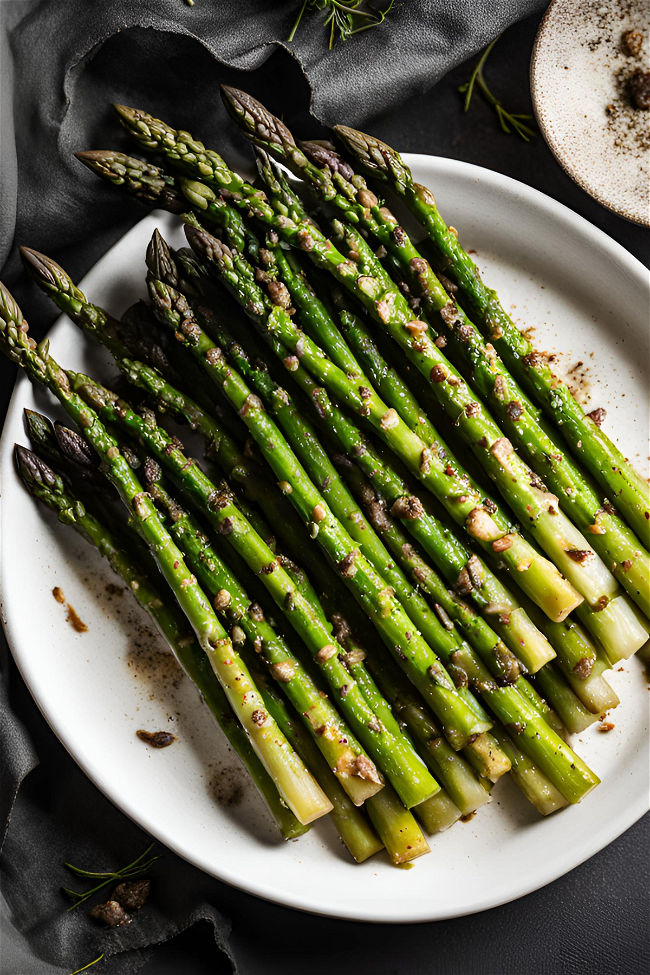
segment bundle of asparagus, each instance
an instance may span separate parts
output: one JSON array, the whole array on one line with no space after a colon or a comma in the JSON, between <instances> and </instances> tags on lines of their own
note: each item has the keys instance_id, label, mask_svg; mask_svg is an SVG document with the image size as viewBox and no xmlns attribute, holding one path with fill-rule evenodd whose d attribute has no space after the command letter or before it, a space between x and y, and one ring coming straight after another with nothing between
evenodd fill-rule
<instances>
[{"instance_id":1,"label":"bundle of asparagus","mask_svg":"<svg viewBox=\"0 0 650 975\"><path fill-rule=\"evenodd\" d=\"M29 491L98 548L155 622L251 775L284 837L297 836L326 814L358 863L384 848L396 864L428 852L425 834L441 831L488 802L494 782L508 773L543 816L584 798L600 781L565 741L619 703L604 675L612 664L635 653L649 638L648 488L600 429L600 415L587 417L541 356L529 347L441 218L430 191L416 185L400 156L377 140L341 126L335 131L344 152L327 142L296 142L286 126L246 93L224 88L225 106L255 147L259 182L253 186L231 169L216 151L141 111L116 105L120 120L141 148L160 157L170 170L115 151L78 153L87 167L145 202L182 215L189 247L174 252L156 231L146 254L148 299L117 320L87 299L59 264L23 247L25 268L62 311L109 350L132 391L131 403L91 378L59 368L45 343L35 346L19 308L5 289L0 290L0 347L37 382L48 387L80 429L78 433L30 412L25 419L33 451L16 447L17 467ZM439 262L437 274L364 177L389 184L421 221ZM166 414L201 434L207 459L203 467L163 422ZM102 484L109 479L130 516L117 537ZM426 411L432 402L460 443L448 446ZM415 390L405 381L401 361L413 363L420 378ZM156 563L172 596L150 574Z\"/></svg>"}]
</instances>

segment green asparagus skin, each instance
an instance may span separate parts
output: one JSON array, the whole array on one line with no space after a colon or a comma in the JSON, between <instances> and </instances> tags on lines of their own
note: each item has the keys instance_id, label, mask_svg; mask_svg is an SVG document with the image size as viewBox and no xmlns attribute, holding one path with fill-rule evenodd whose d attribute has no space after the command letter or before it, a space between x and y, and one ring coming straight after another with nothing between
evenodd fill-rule
<instances>
[{"instance_id":1,"label":"green asparagus skin","mask_svg":"<svg viewBox=\"0 0 650 975\"><path fill-rule=\"evenodd\" d=\"M335 632L347 651L346 662L353 672L358 669L362 661L366 663L398 719L403 722L415 742L424 747L423 757L462 814L467 815L489 801L489 795L482 786L469 765L460 754L451 749L417 693L396 666L383 655L370 654L355 641L347 623L340 615L335 620Z\"/></svg>"},{"instance_id":2,"label":"green asparagus skin","mask_svg":"<svg viewBox=\"0 0 650 975\"><path fill-rule=\"evenodd\" d=\"M406 421L430 443L436 440L436 435L411 393L395 372L378 356L378 352L367 331L356 315L343 312L341 316L341 324L345 331L345 335L362 362L367 362L374 383L390 404L398 409ZM307 299L311 293L282 251L284 258L282 280L290 289L292 297L302 309L311 307ZM505 636L508 643L518 649L524 642L517 627L519 617L511 615ZM337 364L353 372L353 362L343 345L343 358L337 358L335 345L328 346ZM100 171L119 184L124 170L118 163L116 172L111 173L109 163L104 161ZM279 185L278 176L271 170L268 161L260 166L267 187L272 176ZM127 156L132 170L144 165L141 161ZM173 177L166 176L160 169L159 185L166 185L165 180L172 181ZM264 497L268 508L270 499L267 493L260 498L258 491L256 500L264 505ZM290 194L291 213L296 211L296 194ZM289 192L285 181L279 191L286 199ZM600 693L596 696L603 704L604 709L607 695ZM129 186L130 191L137 193L139 182ZM236 468L239 472L245 470L245 463L239 463ZM579 682L579 689L587 693L583 682ZM250 478L249 487L253 487L256 479ZM274 518L274 524L282 523L283 519ZM192 423L192 417L186 415L185 419ZM108 160L112 159L113 154L107 153ZM608 686L603 681L601 691ZM321 315L325 311L321 306Z\"/></svg>"},{"instance_id":3,"label":"green asparagus skin","mask_svg":"<svg viewBox=\"0 0 650 975\"><path fill-rule=\"evenodd\" d=\"M301 595L276 556L237 509L231 500L210 481L197 464L180 449L177 442L150 417L145 419L133 413L125 402L87 377L69 374L73 385L107 422L116 424L136 439L167 469L174 473L180 484L216 530L225 537L263 582L278 606L286 615L315 657L334 694L340 710L369 754L382 768L408 802L414 805L436 791L437 786L417 757L386 733L338 659L338 648L333 640L330 629L324 627L307 600ZM358 756L351 771L377 782L379 772L365 756Z\"/></svg>"},{"instance_id":4,"label":"green asparagus skin","mask_svg":"<svg viewBox=\"0 0 650 975\"><path fill-rule=\"evenodd\" d=\"M414 183L409 169L396 151L373 137L344 126L336 126L335 131L357 166L373 178L389 185L423 224L445 274L456 284L475 321L515 377L535 401L561 429L576 457L590 472L622 514L647 550L650 546L650 488L620 451L600 428L605 411L596 410L586 415L565 384L553 375L546 358L535 351L529 340L518 329L499 301L497 294L482 282L478 269L438 211L434 196L426 187Z\"/></svg>"},{"instance_id":5,"label":"green asparagus skin","mask_svg":"<svg viewBox=\"0 0 650 975\"><path fill-rule=\"evenodd\" d=\"M506 733L498 723L495 727L495 736L509 756L512 766L512 776L520 789L541 815L545 816L567 805L567 801L554 785L549 780L530 760L518 747L514 738Z\"/></svg>"},{"instance_id":6,"label":"green asparagus skin","mask_svg":"<svg viewBox=\"0 0 650 975\"><path fill-rule=\"evenodd\" d=\"M404 231L385 207L379 208L377 198L352 175L345 181L336 153L317 147L329 164L319 169L295 143L288 129L259 103L243 92L225 86L223 93L226 106L246 135L269 151L310 184L324 200L330 200L341 208L349 221L364 228L421 280L426 302L435 315L455 335L460 334L459 345L464 348L472 343L470 365L474 376L486 374L491 395L494 387L494 356L489 356L480 337L464 314L456 306ZM569 522L551 527L552 513L538 516L537 522L546 521L546 532L540 523L538 533L533 522L532 528L546 552L592 606L601 609L602 601L611 599L618 589L614 578L597 558L586 540ZM512 479L498 462L489 461L482 449L477 449L476 440L470 433L467 439L482 463L524 524L532 509L530 500L517 506L522 477L527 477L525 467L514 457L507 466L517 465L519 481L512 498ZM526 414L519 400L512 400L519 411L517 433ZM525 443L537 435L545 436L542 430L529 430L524 439ZM463 426L456 410L446 407L451 419ZM357 233L355 237L357 252L367 246ZM418 321L424 345L427 321ZM491 404L505 407L498 395L492 395ZM533 482L530 487L544 490L543 482ZM573 557L572 552L581 552L582 561ZM377 265L364 274L377 274ZM620 612L626 614L624 601L620 606ZM537 421L530 415L530 425L535 426ZM543 454L543 444L536 453ZM593 513L586 524L592 524ZM498 430L493 424L492 434Z\"/></svg>"},{"instance_id":7,"label":"green asparagus skin","mask_svg":"<svg viewBox=\"0 0 650 975\"><path fill-rule=\"evenodd\" d=\"M146 361L176 382L178 378L164 351L152 338L150 334L143 336L136 327L126 327L102 309L89 303L70 278L55 262L28 248L20 248L21 257L27 270L35 279L40 288L51 297L59 309L75 320L90 334L102 334L102 344L114 355L124 354L124 350L130 355Z\"/></svg>"},{"instance_id":8,"label":"green asparagus skin","mask_svg":"<svg viewBox=\"0 0 650 975\"><path fill-rule=\"evenodd\" d=\"M347 183L343 175L341 161L335 152L320 145L313 147L326 164L321 170L295 143L286 126L267 112L256 100L235 89L224 88L224 99L229 110L247 136L270 151L314 187L323 199L335 202L345 213L348 220L361 226L391 252L411 274L416 273L423 296L421 300L429 312L429 322L437 328L439 341L447 343L446 332L454 338L485 402L493 407L517 445L534 454L534 459L545 458L549 450L554 459L539 471L551 477L551 485L572 513L571 495L584 496L589 486L575 466L562 465L562 456L534 415L526 409L526 400L514 383L510 389L499 369L496 355L488 352L481 337L460 309L456 306L404 230L385 207L379 208L377 198L367 190L361 178L348 174ZM610 609L611 627L606 631L602 618L598 621L601 638L615 654L621 650L620 635L631 636L629 621L636 622L635 614L621 593L615 579L580 532L576 531L567 518L561 526L555 524L555 540L547 538L542 544L546 552L593 607L599 611L605 603L617 597L616 606ZM610 563L623 559L632 551L630 541L619 532L618 545L599 546ZM636 580L630 581L633 592L650 591L647 585L649 563L639 554ZM590 532L596 512L602 510L599 500L592 492L593 508L583 512L582 527ZM507 498L511 480L504 471L505 480L494 476L495 466L487 464L480 450L481 461ZM633 645L636 650L647 638L647 632L638 624ZM511 505L523 521L531 506L517 508L510 497ZM357 253L369 247L356 234L355 245ZM316 364L321 366L319 379L323 379L323 363L311 363L312 374ZM545 489L539 478L530 487ZM419 326L426 331L427 321L419 321ZM364 273L376 274L376 265ZM395 437L400 440L400 429L396 426ZM302 360L310 368L306 355Z\"/></svg>"},{"instance_id":9,"label":"green asparagus skin","mask_svg":"<svg viewBox=\"0 0 650 975\"><path fill-rule=\"evenodd\" d=\"M434 793L438 787L415 753L404 748L400 742L392 749L389 735L378 729L373 713L354 684L350 687L346 672L339 663L330 630L314 620L313 608L300 594L269 548L221 491L175 445L175 441L153 422L148 422L137 416L112 394L83 377L75 377L77 385L108 421L120 423L147 442L149 448L163 465L173 469L218 530L226 532L233 547L241 546L240 552L259 574L280 608L289 614L289 618L314 654L324 651L319 660L340 706L356 734L373 758L380 755L405 804L415 804ZM51 280L62 280L65 290L69 288L67 275L58 266L55 275L49 268L53 261L30 252L30 267L33 275L37 277L37 262L46 263L48 270L46 281L49 289ZM377 769L364 755L357 758L357 770L361 776L377 781ZM440 689L439 696L457 705L453 687ZM118 360L118 365L128 372L134 364ZM383 594L379 600L378 612L383 609Z\"/></svg>"},{"instance_id":10,"label":"green asparagus skin","mask_svg":"<svg viewBox=\"0 0 650 975\"><path fill-rule=\"evenodd\" d=\"M489 667L494 677L503 676L490 662L491 655L497 662L505 660L500 642L493 630L462 600L448 592L435 572L420 552L410 543L406 534L387 510L385 504L356 465L339 455L338 461L347 481L367 513L369 519L396 560L427 596L446 625L456 624ZM570 618L560 623L553 623L536 607L529 604L527 609L535 623L552 638L558 652L558 662L566 679L581 702L596 714L617 706L619 699L601 675L610 668L580 625ZM554 731L562 732L563 724L547 709L543 715ZM518 679L518 686L522 689L524 679ZM507 614L507 606L502 606L501 611Z\"/></svg>"},{"instance_id":11,"label":"green asparagus skin","mask_svg":"<svg viewBox=\"0 0 650 975\"><path fill-rule=\"evenodd\" d=\"M72 389L68 377L49 354L47 342L38 346L28 337L26 325L18 307L6 290L2 287L2 316L0 320L0 347L4 354L25 369L31 380L50 389L71 418L83 429L86 438L106 466L109 476L132 515L134 524L154 556L159 567L195 632L200 644L264 766L273 779L282 797L300 822L308 823L329 812L331 804L263 707L263 703L248 673L219 622L210 604L183 560L181 553L161 523L153 503L145 493L114 440L97 416Z\"/></svg>"},{"instance_id":12,"label":"green asparagus skin","mask_svg":"<svg viewBox=\"0 0 650 975\"><path fill-rule=\"evenodd\" d=\"M414 817L400 802L392 787L387 785L377 794L369 798L363 812L368 812L380 835L380 840L367 822L365 815L353 806L335 782L332 790L332 776L323 758L314 749L313 743L305 736L303 730L289 714L283 701L264 675L260 675L260 683L269 711L273 714L281 728L315 773L334 805L334 809L330 815L342 839L357 862L362 862L384 846L394 864L406 863L428 852L429 846ZM442 790L416 807L418 819L427 811L430 803L435 803ZM257 670L252 669L257 680Z\"/></svg>"},{"instance_id":13,"label":"green asparagus skin","mask_svg":"<svg viewBox=\"0 0 650 975\"><path fill-rule=\"evenodd\" d=\"M628 527L572 461L564 447L551 437L548 423L541 419L519 388L513 388L512 383L494 355L486 357L494 367L494 374L476 354L474 329L466 341L456 341L470 375L482 365L481 375L484 381L479 392L493 405L505 432L513 443L527 454L532 467L557 494L566 514L591 541L593 548L640 609L647 614L650 610L650 558ZM367 369L372 381L391 405L396 406L411 428L417 430L429 446L432 442L431 424L396 371L388 367L364 325L357 316L344 311L340 315L342 329L350 345ZM627 609L625 600L616 603L624 619L634 614ZM609 600L618 598L610 579ZM607 635L616 646L616 629ZM638 639L643 639L640 626Z\"/></svg>"},{"instance_id":14,"label":"green asparagus skin","mask_svg":"<svg viewBox=\"0 0 650 975\"><path fill-rule=\"evenodd\" d=\"M353 677L357 680L367 698L376 708L386 726L397 736L403 735L410 741L388 705L379 692L363 661L361 648L354 644L350 636L344 640L347 651L346 665ZM448 799L448 794L441 789L439 793L420 804L416 809L416 816L423 824L428 832L438 832L448 827L449 803L443 802L442 809L438 801L441 795ZM427 765L432 768L433 763L427 763L428 753L420 747L416 748ZM348 629L341 617L337 617L336 633L338 637L342 626ZM450 748L450 754L456 758L456 753Z\"/></svg>"},{"instance_id":15,"label":"green asparagus skin","mask_svg":"<svg viewBox=\"0 0 650 975\"><path fill-rule=\"evenodd\" d=\"M354 805L331 770L311 736L300 722L289 710L284 700L266 673L260 670L254 655L247 646L246 661L262 694L267 709L292 745L312 772L332 803L330 818L343 842L356 862L361 863L381 850L384 845L373 829L365 814Z\"/></svg>"},{"instance_id":16,"label":"green asparagus skin","mask_svg":"<svg viewBox=\"0 0 650 975\"><path fill-rule=\"evenodd\" d=\"M319 442L314 430L293 406L286 392L275 385L266 371L252 365L243 351L224 328L218 325L213 325L223 346L246 381L251 382L277 420L284 434L313 481L321 486L322 493L337 518L345 525L362 552L392 588L403 607L435 652L447 659L462 646L462 641L443 627L433 612L396 566L340 479L334 467ZM486 742L480 741L467 746L484 754L490 753L490 766L487 772L493 780L509 769L499 749L492 741L486 749ZM139 369L138 385L146 386L147 380L157 382L150 369ZM467 702L476 711L477 702L470 694ZM488 723L488 716L479 708L476 714ZM467 692L462 687L459 692L465 696Z\"/></svg>"},{"instance_id":17,"label":"green asparagus skin","mask_svg":"<svg viewBox=\"0 0 650 975\"><path fill-rule=\"evenodd\" d=\"M429 314L427 319L439 342L445 342L446 351L495 415L505 433L546 485L556 494L565 513L589 541L594 550L628 594L647 616L650 612L650 555L592 480L574 462L561 438L510 375L494 348L467 319L457 302L458 317ZM616 593L610 579L609 599ZM427 290L420 301L426 305ZM455 300L444 292L447 302Z\"/></svg>"},{"instance_id":18,"label":"green asparagus skin","mask_svg":"<svg viewBox=\"0 0 650 975\"><path fill-rule=\"evenodd\" d=\"M131 552L126 550L109 529L90 514L64 483L36 454L16 446L16 462L26 487L34 497L55 513L61 522L74 528L107 559L112 569L123 581L166 640L183 670L201 693L203 700L247 770L284 838L291 839L301 835L311 827L300 823L283 802L273 781L261 762L244 730L235 717L226 696L197 640L191 633L181 612L154 584L144 568L135 561Z\"/></svg>"},{"instance_id":19,"label":"green asparagus skin","mask_svg":"<svg viewBox=\"0 0 650 975\"><path fill-rule=\"evenodd\" d=\"M195 518L172 498L161 481L162 473L157 463L148 457L144 467L147 488L157 506L167 515L168 529L229 631L235 644L245 638L260 656L275 680L283 685L284 692L295 708L330 768L355 803L359 805L380 788L379 783L350 774L348 770L354 767L358 756L364 755L363 750L328 699L316 685L308 672L267 620L261 607L250 599L245 590L205 535Z\"/></svg>"},{"instance_id":20,"label":"green asparagus skin","mask_svg":"<svg viewBox=\"0 0 650 975\"><path fill-rule=\"evenodd\" d=\"M391 651L399 658L398 646L406 660L400 660L413 676L447 728L459 748L473 735L487 730L460 698L434 654L413 626L383 579L358 550L345 529L332 515L322 495L311 482L274 423L264 410L261 403L227 361L220 348L211 341L195 319L190 319L184 302L184 332L176 332L188 345L209 374L225 389L234 406L238 409L279 479L290 487L289 498L359 599ZM161 315L168 324L177 329L170 306L175 299L171 289L164 287L165 302L158 305ZM154 303L163 292L162 282L157 282L152 294Z\"/></svg>"},{"instance_id":21,"label":"green asparagus skin","mask_svg":"<svg viewBox=\"0 0 650 975\"><path fill-rule=\"evenodd\" d=\"M549 545L557 546L556 531L544 491L537 494L529 483L524 465L523 476L514 487L506 467L519 467L521 462L509 453L498 429L475 401L463 380L427 337L406 328L414 321L404 297L387 276L358 275L356 265L345 257L314 225L296 222L275 212L258 191L227 167L218 154L139 110L116 106L121 122L144 149L162 152L166 159L186 173L229 192L233 204L261 221L288 243L301 249L318 265L331 272L338 281L362 302L372 316L391 331L421 372L429 379L433 373L432 388L493 472L519 505L525 495L524 520L542 534ZM562 619L581 601L573 587L517 533L510 531L511 525L502 514L499 518L471 501L459 502L458 497L470 498L466 490L451 500L448 484L444 485L453 517L465 526L471 511L479 511L469 523L481 522L480 534L490 534L497 543L506 535L511 543L502 555L504 562L520 573L518 582L531 598L543 607L551 618ZM206 185L193 187L192 203L206 211L216 207L217 195ZM181 181L183 193L188 187Z\"/></svg>"},{"instance_id":22,"label":"green asparagus skin","mask_svg":"<svg viewBox=\"0 0 650 975\"><path fill-rule=\"evenodd\" d=\"M555 709L562 719L563 723L570 734L577 734L583 731L597 720L597 716L581 703L568 684L564 681L558 668L552 662L536 674L533 680L538 689L548 700L552 700Z\"/></svg>"},{"instance_id":23,"label":"green asparagus skin","mask_svg":"<svg viewBox=\"0 0 650 975\"><path fill-rule=\"evenodd\" d=\"M465 680L475 680L475 685L491 708L504 724L522 728L521 747L529 753L531 758L569 799L566 788L557 777L557 755L566 747L557 734L547 724L537 706L517 687L507 686L499 687L490 674L490 668L504 664L508 658L504 646L483 632L473 645L485 662L479 661L472 655L455 656L454 663ZM321 390L318 403L321 416L328 415L346 453L356 459L380 494L385 495L385 487L399 478L382 465L379 456L374 453L358 428L339 411L335 413ZM420 504L414 513L412 504L406 514L398 506L397 513L402 512L404 524L443 570L449 572L448 561L453 550L449 544L450 537L440 533L435 523ZM437 601L444 615L461 620L467 625L467 617L455 614L453 605L455 601L441 585ZM472 574L480 575L481 565L478 560L470 566ZM405 485L399 485L400 490L396 492L398 500L405 497ZM573 755L571 751L566 761L572 775ZM495 616L505 608L496 606L490 608ZM514 716L520 712L527 716L523 718ZM299 376L301 370L296 370L292 375Z\"/></svg>"},{"instance_id":24,"label":"green asparagus skin","mask_svg":"<svg viewBox=\"0 0 650 975\"><path fill-rule=\"evenodd\" d=\"M534 628L523 611L511 615L504 633L504 637L522 658L530 670L535 670L554 655L549 643ZM193 240L209 241L210 255L219 259L219 269L225 279L233 282L236 288L241 280L228 266L228 251L214 239L187 229ZM322 390L305 388L306 379L298 356L285 356L278 346L273 346L276 352L280 351L286 366L313 403L317 403L319 395L325 395ZM263 295L249 285L240 292L240 298L249 313L266 321L267 313ZM494 579L491 586L495 590L486 602L504 601L503 587ZM469 554L457 570L460 576ZM396 501L402 496L398 493L392 500ZM324 479L319 477L319 484Z\"/></svg>"},{"instance_id":25,"label":"green asparagus skin","mask_svg":"<svg viewBox=\"0 0 650 975\"><path fill-rule=\"evenodd\" d=\"M365 327L357 316L345 311L341 315L341 325L347 339L362 363L367 366L374 385L407 422L412 430L417 431L430 446L436 441L448 450L406 385L396 371L384 360ZM526 613L520 608L516 614L510 612L507 625L502 634L507 644L520 655L530 670L536 670L545 660L539 652L534 659L526 653L527 639L530 643L531 622ZM301 309L309 307L311 290L289 264L282 250L274 247L273 252L282 280L290 292L292 298ZM351 376L356 375L363 382L362 373L357 362L331 321L326 328L327 348L335 362ZM316 320L318 326L322 328L322 320L328 316L322 305ZM338 336L338 343L330 338L333 333ZM548 660L552 654L551 648L547 646ZM284 409L283 404L277 403L278 410ZM281 263L280 254L284 255L284 264ZM295 360L290 365L295 369ZM508 599L508 605L514 601ZM550 624L558 627L562 624ZM308 323L314 320L307 318Z\"/></svg>"},{"instance_id":26,"label":"green asparagus skin","mask_svg":"<svg viewBox=\"0 0 650 975\"><path fill-rule=\"evenodd\" d=\"M545 771L563 790L571 801L576 801L585 791L593 787L595 777L563 742L547 726L534 706L518 693L514 699L508 688L501 688L501 693L496 698L505 721L521 726L520 718L513 715L525 714L523 733L527 748L531 749L534 758ZM205 333L198 329L198 323L191 321L191 333L198 342L194 347L200 351L203 361L208 362L204 354L215 346L205 342ZM233 369L219 355L216 359L217 367L227 373L226 381L232 376ZM247 387L240 395L241 404L250 403ZM499 686L490 680L484 690L497 690ZM280 454L274 452L275 460ZM562 756L560 764L558 756ZM189 318L184 321L189 324Z\"/></svg>"},{"instance_id":27,"label":"green asparagus skin","mask_svg":"<svg viewBox=\"0 0 650 975\"><path fill-rule=\"evenodd\" d=\"M230 482L236 484L248 500L260 505L276 528L285 525L290 533L295 524L292 519L293 511L289 503L283 504L283 498L268 491L268 485L263 469L243 453L239 445L221 421L217 420L214 412L209 412L179 390L173 372L163 369L164 376L157 375L155 384L151 382L148 390L156 399L156 405L164 412L170 412L201 432L206 442L207 455L218 463ZM113 319L100 309L90 304L63 269L52 259L24 247L21 256L34 279L71 318L76 324L106 347L116 356L128 357L132 343L122 328L117 333L109 326ZM135 330L143 362L152 363L157 359L155 336L143 334L140 320L130 316L120 326ZM66 295L75 295L74 303L68 301ZM104 320L110 324L105 332L103 325ZM59 282L55 289L51 287L51 282ZM212 394L215 387L208 383Z\"/></svg>"}]
</instances>

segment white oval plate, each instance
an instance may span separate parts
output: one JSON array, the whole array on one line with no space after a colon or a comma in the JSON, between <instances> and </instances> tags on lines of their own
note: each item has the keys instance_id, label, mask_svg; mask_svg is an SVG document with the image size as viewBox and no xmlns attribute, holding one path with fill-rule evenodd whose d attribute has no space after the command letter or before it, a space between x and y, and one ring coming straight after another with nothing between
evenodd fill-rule
<instances>
[{"instance_id":1,"label":"white oval plate","mask_svg":"<svg viewBox=\"0 0 650 975\"><path fill-rule=\"evenodd\" d=\"M493 802L473 819L431 839L432 852L407 871L394 869L382 854L361 866L352 865L329 823L322 823L298 841L281 844L255 792L239 779L237 763L187 680L177 681L173 663L155 640L142 632L142 618L129 594L109 600L105 587L115 579L89 547L28 497L13 470L13 442L25 443L21 409L30 406L61 416L48 396L20 377L10 406L2 442L2 591L7 635L20 671L53 730L97 786L144 829L201 869L246 891L292 907L338 917L379 922L428 921L476 912L514 899L552 881L604 847L640 817L648 806L648 689L641 662L633 660L611 676L623 702L613 717L616 728L606 735L591 728L574 743L604 781L587 801L542 821L509 781L495 787ZM443 213L459 228L465 245L478 251L478 263L519 320L537 328L540 347L565 350L561 367L583 360L597 391L592 404L610 408L608 427L635 461L647 455L648 282L646 270L622 248L572 212L538 192L501 175L457 161L416 155L407 157L417 179L433 188ZM158 213L147 216L104 256L80 284L91 299L119 314L144 291L144 250L155 225L177 247L182 237L177 219ZM106 355L63 318L51 329L52 352L64 366L88 369L103 377L114 375ZM138 728L172 728L180 740L162 752L149 749L134 736ZM90 630L77 635L65 621L65 610L50 594L58 584Z\"/></svg>"},{"instance_id":2,"label":"white oval plate","mask_svg":"<svg viewBox=\"0 0 650 975\"><path fill-rule=\"evenodd\" d=\"M558 161L578 185L604 206L629 220L650 227L650 111L633 108L626 90L627 79L635 68L650 69L650 0L553 0L540 26L531 60L531 92L536 115L541 131ZM644 35L642 50L638 58L630 56L622 44L622 33L629 29L640 29Z\"/></svg>"}]
</instances>

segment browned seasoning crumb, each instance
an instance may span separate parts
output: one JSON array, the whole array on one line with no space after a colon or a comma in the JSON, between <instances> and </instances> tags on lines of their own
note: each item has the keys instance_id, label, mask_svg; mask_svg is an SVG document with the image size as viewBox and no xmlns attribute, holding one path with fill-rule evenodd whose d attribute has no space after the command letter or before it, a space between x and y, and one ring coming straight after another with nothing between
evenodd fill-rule
<instances>
[{"instance_id":1,"label":"browned seasoning crumb","mask_svg":"<svg viewBox=\"0 0 650 975\"><path fill-rule=\"evenodd\" d=\"M592 556L592 552L588 550L568 549L570 550L565 550L567 555L574 561L579 564L583 564L590 560Z\"/></svg>"},{"instance_id":2,"label":"browned seasoning crumb","mask_svg":"<svg viewBox=\"0 0 650 975\"><path fill-rule=\"evenodd\" d=\"M154 748L163 748L167 747L177 740L175 735L165 731L149 732L145 730L138 730L135 735L142 741Z\"/></svg>"},{"instance_id":3,"label":"browned seasoning crumb","mask_svg":"<svg viewBox=\"0 0 650 975\"><path fill-rule=\"evenodd\" d=\"M125 592L124 588L114 583L109 583L105 586L105 590L109 596L121 596Z\"/></svg>"},{"instance_id":4,"label":"browned seasoning crumb","mask_svg":"<svg viewBox=\"0 0 650 975\"><path fill-rule=\"evenodd\" d=\"M460 821L464 823L466 823L470 821L475 817L477 811L473 811L469 813L460 817Z\"/></svg>"},{"instance_id":5,"label":"browned seasoning crumb","mask_svg":"<svg viewBox=\"0 0 650 975\"><path fill-rule=\"evenodd\" d=\"M643 44L643 35L640 30L632 29L628 29L622 33L622 43L627 52L634 57L638 57L641 52Z\"/></svg>"},{"instance_id":6,"label":"browned seasoning crumb","mask_svg":"<svg viewBox=\"0 0 650 975\"><path fill-rule=\"evenodd\" d=\"M635 108L643 110L650 110L650 72L637 69L631 75L628 80L628 91Z\"/></svg>"},{"instance_id":7,"label":"browned seasoning crumb","mask_svg":"<svg viewBox=\"0 0 650 975\"><path fill-rule=\"evenodd\" d=\"M81 633L88 631L88 625L82 621L73 607L68 602L67 607L67 611L66 620L73 628L76 632Z\"/></svg>"},{"instance_id":8,"label":"browned seasoning crumb","mask_svg":"<svg viewBox=\"0 0 650 975\"><path fill-rule=\"evenodd\" d=\"M605 721L601 720L598 729L599 733L607 733L611 731L615 728L615 724L613 722Z\"/></svg>"},{"instance_id":9,"label":"browned seasoning crumb","mask_svg":"<svg viewBox=\"0 0 650 975\"><path fill-rule=\"evenodd\" d=\"M150 881L146 879L120 883L114 890L112 894L112 900L117 902L125 909L131 912L140 910L146 901L150 891Z\"/></svg>"},{"instance_id":10,"label":"browned seasoning crumb","mask_svg":"<svg viewBox=\"0 0 650 975\"><path fill-rule=\"evenodd\" d=\"M52 589L52 594L56 601L62 605L65 601L65 597L63 591L60 587L56 586Z\"/></svg>"},{"instance_id":11,"label":"browned seasoning crumb","mask_svg":"<svg viewBox=\"0 0 650 975\"><path fill-rule=\"evenodd\" d=\"M115 927L124 925L130 923L131 917L116 900L110 900L105 903L96 905L91 909L89 913L92 918L103 922L110 927Z\"/></svg>"}]
</instances>

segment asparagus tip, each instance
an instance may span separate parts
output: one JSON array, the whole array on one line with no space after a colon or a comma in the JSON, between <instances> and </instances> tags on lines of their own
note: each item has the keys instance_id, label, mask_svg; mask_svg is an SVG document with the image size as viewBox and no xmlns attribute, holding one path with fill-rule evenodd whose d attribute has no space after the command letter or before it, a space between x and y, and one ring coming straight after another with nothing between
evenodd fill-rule
<instances>
[{"instance_id":1,"label":"asparagus tip","mask_svg":"<svg viewBox=\"0 0 650 975\"><path fill-rule=\"evenodd\" d=\"M65 426L57 420L54 425L54 432L59 449L66 459L81 467L94 470L96 466L95 460L95 456L87 442L75 431Z\"/></svg>"},{"instance_id":2,"label":"asparagus tip","mask_svg":"<svg viewBox=\"0 0 650 975\"><path fill-rule=\"evenodd\" d=\"M120 118L126 121L131 122L135 121L137 116L137 110L121 104L113 103L113 107Z\"/></svg>"},{"instance_id":3,"label":"asparagus tip","mask_svg":"<svg viewBox=\"0 0 650 975\"><path fill-rule=\"evenodd\" d=\"M175 264L170 247L157 228L155 228L147 248L145 260L148 270L155 278L173 286L177 284L178 277L176 273Z\"/></svg>"},{"instance_id":4,"label":"asparagus tip","mask_svg":"<svg viewBox=\"0 0 650 975\"><path fill-rule=\"evenodd\" d=\"M21 246L19 252L24 266L36 284L44 290L61 290L68 291L73 283L67 274L55 261L43 254L30 248Z\"/></svg>"},{"instance_id":5,"label":"asparagus tip","mask_svg":"<svg viewBox=\"0 0 650 975\"><path fill-rule=\"evenodd\" d=\"M29 490L32 491L34 486L41 484L45 484L51 486L55 484L57 477L50 467L36 454L32 451L20 445L16 444L14 448L14 454L16 463L19 473Z\"/></svg>"},{"instance_id":6,"label":"asparagus tip","mask_svg":"<svg viewBox=\"0 0 650 975\"><path fill-rule=\"evenodd\" d=\"M19 326L25 331L27 330L27 324L24 320L22 313L18 304L4 284L0 280L0 320L10 321Z\"/></svg>"},{"instance_id":7,"label":"asparagus tip","mask_svg":"<svg viewBox=\"0 0 650 975\"><path fill-rule=\"evenodd\" d=\"M212 250L216 249L220 252L225 246L218 240L201 228L187 222L183 225L187 241L194 252L201 258L205 258L210 256Z\"/></svg>"},{"instance_id":8,"label":"asparagus tip","mask_svg":"<svg viewBox=\"0 0 650 975\"><path fill-rule=\"evenodd\" d=\"M266 109L264 105L248 93L228 85L221 85L222 100L229 114L247 136L252 139L259 138L266 144L278 149L289 147L296 147L296 143L290 131L283 122Z\"/></svg>"}]
</instances>

